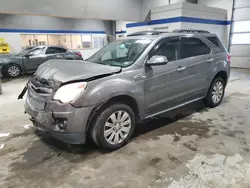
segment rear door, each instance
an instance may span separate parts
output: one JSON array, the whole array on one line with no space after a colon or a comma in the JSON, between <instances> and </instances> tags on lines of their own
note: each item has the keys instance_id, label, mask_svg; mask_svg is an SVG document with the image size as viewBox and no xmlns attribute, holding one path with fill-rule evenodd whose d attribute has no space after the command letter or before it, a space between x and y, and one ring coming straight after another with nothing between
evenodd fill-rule
<instances>
[{"instance_id":1,"label":"rear door","mask_svg":"<svg viewBox=\"0 0 250 188\"><path fill-rule=\"evenodd\" d=\"M58 47L49 47L46 49L46 53L45 53L47 57L46 60L55 59L62 59L64 58L64 54L66 51L66 49Z\"/></svg>"},{"instance_id":2,"label":"rear door","mask_svg":"<svg viewBox=\"0 0 250 188\"><path fill-rule=\"evenodd\" d=\"M211 54L211 50L201 39L193 37L181 37L180 44L180 59L178 63L179 65L178 70L182 77L183 82L185 82L181 91L180 97L182 97L180 100L181 102L188 101L204 96L207 86L207 75L213 61Z\"/></svg>"},{"instance_id":3,"label":"rear door","mask_svg":"<svg viewBox=\"0 0 250 188\"><path fill-rule=\"evenodd\" d=\"M29 72L35 71L42 62L46 60L45 51L45 47L37 47L35 48L25 55L24 54L23 60L26 71Z\"/></svg>"}]
</instances>

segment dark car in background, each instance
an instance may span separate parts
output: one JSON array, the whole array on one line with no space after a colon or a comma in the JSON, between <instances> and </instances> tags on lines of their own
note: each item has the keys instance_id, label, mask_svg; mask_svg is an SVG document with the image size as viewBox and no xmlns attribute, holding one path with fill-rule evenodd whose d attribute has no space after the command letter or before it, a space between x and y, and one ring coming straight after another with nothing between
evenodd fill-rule
<instances>
[{"instance_id":1,"label":"dark car in background","mask_svg":"<svg viewBox=\"0 0 250 188\"><path fill-rule=\"evenodd\" d=\"M48 60L53 59L57 59L78 60L83 60L81 53L77 51L70 50L60 46L31 46L33 47L29 47L25 48L22 52L16 54L12 54L3 56L0 56L0 69L3 75L7 77L16 77L20 75L20 74L31 73L35 72L36 70L40 65Z\"/></svg>"}]
</instances>

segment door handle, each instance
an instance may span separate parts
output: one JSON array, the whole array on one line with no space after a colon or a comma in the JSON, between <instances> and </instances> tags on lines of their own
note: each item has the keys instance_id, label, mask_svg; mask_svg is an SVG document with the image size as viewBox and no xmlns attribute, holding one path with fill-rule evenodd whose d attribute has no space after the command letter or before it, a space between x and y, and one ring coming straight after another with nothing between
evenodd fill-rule
<instances>
[{"instance_id":1,"label":"door handle","mask_svg":"<svg viewBox=\"0 0 250 188\"><path fill-rule=\"evenodd\" d=\"M181 66L177 68L177 71L181 72L182 71L186 69L186 67L183 67Z\"/></svg>"},{"instance_id":2,"label":"door handle","mask_svg":"<svg viewBox=\"0 0 250 188\"><path fill-rule=\"evenodd\" d=\"M207 62L209 62L209 63L213 61L215 59L212 58L210 59L208 59Z\"/></svg>"}]
</instances>

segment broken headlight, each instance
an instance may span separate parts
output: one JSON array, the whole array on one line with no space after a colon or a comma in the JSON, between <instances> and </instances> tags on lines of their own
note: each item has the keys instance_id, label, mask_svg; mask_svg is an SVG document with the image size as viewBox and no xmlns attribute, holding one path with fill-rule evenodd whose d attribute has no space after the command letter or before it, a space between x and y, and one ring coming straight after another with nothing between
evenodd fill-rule
<instances>
[{"instance_id":1,"label":"broken headlight","mask_svg":"<svg viewBox=\"0 0 250 188\"><path fill-rule=\"evenodd\" d=\"M68 103L73 101L77 99L85 90L87 86L87 82L76 82L78 83L73 83L64 85L62 86L57 90L55 95L53 99L61 101L63 103Z\"/></svg>"}]
</instances>

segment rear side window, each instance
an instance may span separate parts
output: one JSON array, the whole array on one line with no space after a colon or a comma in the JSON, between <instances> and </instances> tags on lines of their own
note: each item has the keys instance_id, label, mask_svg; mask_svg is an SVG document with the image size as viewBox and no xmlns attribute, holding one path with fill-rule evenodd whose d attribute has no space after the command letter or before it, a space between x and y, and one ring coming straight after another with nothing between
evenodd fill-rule
<instances>
[{"instance_id":1,"label":"rear side window","mask_svg":"<svg viewBox=\"0 0 250 188\"><path fill-rule=\"evenodd\" d=\"M64 53L68 50L67 49L61 48L61 52Z\"/></svg>"},{"instance_id":2,"label":"rear side window","mask_svg":"<svg viewBox=\"0 0 250 188\"><path fill-rule=\"evenodd\" d=\"M208 46L199 39L195 38L182 38L180 44L180 57L181 59L186 58L202 55L209 54L211 50L210 49Z\"/></svg>"},{"instance_id":3,"label":"rear side window","mask_svg":"<svg viewBox=\"0 0 250 188\"><path fill-rule=\"evenodd\" d=\"M218 38L214 36L215 37L205 37L211 42L222 51L225 51L224 47Z\"/></svg>"},{"instance_id":4,"label":"rear side window","mask_svg":"<svg viewBox=\"0 0 250 188\"><path fill-rule=\"evenodd\" d=\"M66 52L66 50L61 48L55 47L48 47L47 51L46 49L46 54L52 54L63 53L62 49L63 50L65 50Z\"/></svg>"}]
</instances>

